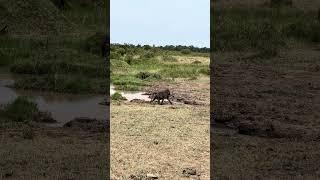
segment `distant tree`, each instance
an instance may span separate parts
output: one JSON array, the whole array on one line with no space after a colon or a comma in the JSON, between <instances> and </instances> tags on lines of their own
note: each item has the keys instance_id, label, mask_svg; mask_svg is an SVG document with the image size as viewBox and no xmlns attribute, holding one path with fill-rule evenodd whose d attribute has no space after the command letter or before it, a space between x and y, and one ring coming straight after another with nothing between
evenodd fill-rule
<instances>
[{"instance_id":1,"label":"distant tree","mask_svg":"<svg viewBox=\"0 0 320 180\"><path fill-rule=\"evenodd\" d=\"M181 52L183 54L190 54L191 52L191 50L189 49L182 49Z\"/></svg>"}]
</instances>

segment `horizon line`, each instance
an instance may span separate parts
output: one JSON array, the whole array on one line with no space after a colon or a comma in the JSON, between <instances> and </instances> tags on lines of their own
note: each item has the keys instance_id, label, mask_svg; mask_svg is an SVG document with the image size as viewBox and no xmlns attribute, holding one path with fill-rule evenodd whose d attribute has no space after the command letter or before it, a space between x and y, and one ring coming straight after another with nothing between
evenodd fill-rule
<instances>
[{"instance_id":1,"label":"horizon line","mask_svg":"<svg viewBox=\"0 0 320 180\"><path fill-rule=\"evenodd\" d=\"M190 45L174 44L158 45L154 44L150 44L144 43L146 44L140 43L142 44L138 43L128 43L122 42L124 43L118 42L111 42L111 41L110 39L110 44L114 44L125 45L125 44L129 45L133 45L138 46L138 45L142 46L147 45L153 47L153 46L156 47L172 46L181 46L190 47L201 48L205 48L210 49L210 47L204 46Z\"/></svg>"}]
</instances>

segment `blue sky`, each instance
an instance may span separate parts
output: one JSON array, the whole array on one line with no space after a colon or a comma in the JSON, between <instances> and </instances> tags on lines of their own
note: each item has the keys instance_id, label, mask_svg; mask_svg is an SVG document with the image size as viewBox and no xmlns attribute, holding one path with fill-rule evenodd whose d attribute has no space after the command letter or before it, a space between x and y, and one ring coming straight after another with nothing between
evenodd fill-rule
<instances>
[{"instance_id":1,"label":"blue sky","mask_svg":"<svg viewBox=\"0 0 320 180\"><path fill-rule=\"evenodd\" d=\"M210 47L210 0L111 0L111 35L111 43L121 43L159 45L191 45L199 47Z\"/></svg>"}]
</instances>

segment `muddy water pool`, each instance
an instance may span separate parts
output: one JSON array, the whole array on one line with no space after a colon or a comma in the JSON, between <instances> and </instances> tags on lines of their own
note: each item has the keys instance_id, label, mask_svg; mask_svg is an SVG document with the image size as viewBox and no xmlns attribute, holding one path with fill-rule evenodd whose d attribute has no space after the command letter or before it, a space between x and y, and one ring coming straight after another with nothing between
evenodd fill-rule
<instances>
[{"instance_id":1,"label":"muddy water pool","mask_svg":"<svg viewBox=\"0 0 320 180\"><path fill-rule=\"evenodd\" d=\"M83 117L99 119L107 119L109 112L109 107L104 105L99 105L106 97L102 95L82 95L66 94L25 90L18 90L7 87L14 83L13 79L10 75L6 74L0 74L0 104L3 105L11 102L19 96L26 96L28 97L38 104L39 111L45 111L50 112L53 118L59 122L52 126L59 126L77 117Z\"/></svg>"}]
</instances>

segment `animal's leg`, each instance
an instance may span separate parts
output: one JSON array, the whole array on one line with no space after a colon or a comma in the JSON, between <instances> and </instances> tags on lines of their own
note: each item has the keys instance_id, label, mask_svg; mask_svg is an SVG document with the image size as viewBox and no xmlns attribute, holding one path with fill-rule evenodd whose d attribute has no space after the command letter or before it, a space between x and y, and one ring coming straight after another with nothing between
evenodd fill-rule
<instances>
[{"instance_id":1,"label":"animal's leg","mask_svg":"<svg viewBox=\"0 0 320 180\"><path fill-rule=\"evenodd\" d=\"M164 97L161 102L161 106L162 105L164 101Z\"/></svg>"},{"instance_id":2,"label":"animal's leg","mask_svg":"<svg viewBox=\"0 0 320 180\"><path fill-rule=\"evenodd\" d=\"M160 104L160 97L158 100L158 104Z\"/></svg>"},{"instance_id":3,"label":"animal's leg","mask_svg":"<svg viewBox=\"0 0 320 180\"><path fill-rule=\"evenodd\" d=\"M150 103L152 103L155 99L155 97L151 99Z\"/></svg>"},{"instance_id":4,"label":"animal's leg","mask_svg":"<svg viewBox=\"0 0 320 180\"><path fill-rule=\"evenodd\" d=\"M172 103L169 98L170 97L167 98L170 104L172 104Z\"/></svg>"}]
</instances>

